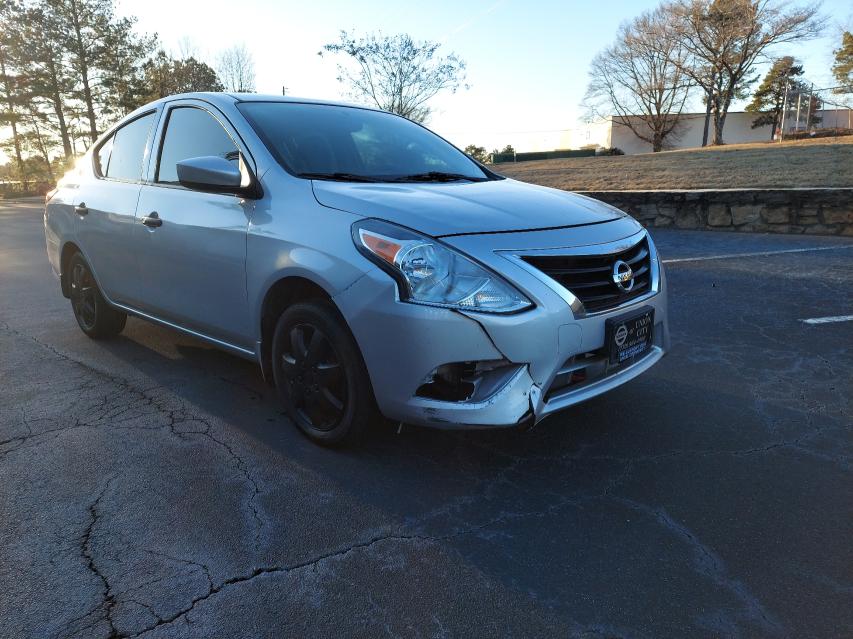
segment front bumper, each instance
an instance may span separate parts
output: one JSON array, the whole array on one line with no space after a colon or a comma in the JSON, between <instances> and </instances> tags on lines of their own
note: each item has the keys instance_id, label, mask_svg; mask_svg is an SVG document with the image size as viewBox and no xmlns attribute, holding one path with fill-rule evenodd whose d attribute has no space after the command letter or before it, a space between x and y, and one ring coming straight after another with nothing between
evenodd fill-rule
<instances>
[{"instance_id":1,"label":"front bumper","mask_svg":"<svg viewBox=\"0 0 853 639\"><path fill-rule=\"evenodd\" d=\"M494 239L471 236L454 238L451 244L487 263L521 288L536 303L536 308L514 315L494 315L466 312L399 302L394 281L380 269L373 269L335 298L361 349L379 408L385 416L396 421L443 428L504 427L535 423L549 415L611 390L639 375L658 362L669 349L665 276L660 269L655 286L648 296L613 311L586 316L571 305L565 290L534 274L494 248ZM604 346L605 319L648 305L655 308L654 344L642 357L614 371L603 365L587 380L552 391L556 379L571 369L579 356L593 363ZM422 396L418 392L440 366L457 362L502 361L502 380L489 386L489 394L476 393L465 401L450 401ZM636 237L637 229L631 226L629 236ZM551 233L545 241L555 241Z\"/></svg>"}]
</instances>

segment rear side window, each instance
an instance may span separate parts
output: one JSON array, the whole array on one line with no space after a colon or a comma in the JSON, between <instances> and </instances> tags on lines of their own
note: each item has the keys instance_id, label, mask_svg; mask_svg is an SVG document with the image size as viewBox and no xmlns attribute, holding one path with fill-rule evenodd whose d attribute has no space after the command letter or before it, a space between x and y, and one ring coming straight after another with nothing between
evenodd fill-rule
<instances>
[{"instance_id":1,"label":"rear side window","mask_svg":"<svg viewBox=\"0 0 853 639\"><path fill-rule=\"evenodd\" d=\"M239 150L235 143L218 121L206 111L192 107L176 107L171 110L162 144L156 181L162 183L178 184L176 164L180 161L203 156L217 156L234 162L236 167L239 160Z\"/></svg>"},{"instance_id":2,"label":"rear side window","mask_svg":"<svg viewBox=\"0 0 853 639\"><path fill-rule=\"evenodd\" d=\"M99 148L97 156L100 173L109 178L132 181L139 181L142 173L142 164L150 130L154 120L154 113L150 113L134 120L118 129L110 139Z\"/></svg>"},{"instance_id":3,"label":"rear side window","mask_svg":"<svg viewBox=\"0 0 853 639\"><path fill-rule=\"evenodd\" d=\"M96 151L95 158L97 169L97 174L100 176L106 176L113 145L114 134L108 138Z\"/></svg>"}]
</instances>

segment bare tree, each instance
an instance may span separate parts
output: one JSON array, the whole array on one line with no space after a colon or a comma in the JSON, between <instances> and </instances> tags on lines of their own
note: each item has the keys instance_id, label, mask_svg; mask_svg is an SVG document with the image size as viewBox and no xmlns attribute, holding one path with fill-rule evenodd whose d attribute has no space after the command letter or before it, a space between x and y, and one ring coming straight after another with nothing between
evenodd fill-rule
<instances>
[{"instance_id":1,"label":"bare tree","mask_svg":"<svg viewBox=\"0 0 853 639\"><path fill-rule=\"evenodd\" d=\"M244 44L240 44L227 49L220 54L218 58L216 71L226 91L238 93L251 93L256 92L254 63L252 55Z\"/></svg>"},{"instance_id":2,"label":"bare tree","mask_svg":"<svg viewBox=\"0 0 853 639\"><path fill-rule=\"evenodd\" d=\"M662 8L646 13L620 27L615 43L594 57L590 71L590 83L584 100L592 114L599 117L612 114L616 123L628 128L639 138L651 144L654 152L663 150L680 134L681 114L689 94L692 82L683 70L681 44L670 29L666 28L667 13Z\"/></svg>"},{"instance_id":3,"label":"bare tree","mask_svg":"<svg viewBox=\"0 0 853 639\"><path fill-rule=\"evenodd\" d=\"M383 109L400 115L417 122L423 122L431 112L428 102L440 92L447 91L454 93L461 87L468 88L464 83L465 62L453 53L443 57L438 55L439 43L427 41L416 41L406 34L389 36L373 33L359 39L342 30L338 42L325 45L320 53L326 52L348 56L350 65L338 64L338 81L348 86L349 96L358 101L365 100Z\"/></svg>"},{"instance_id":4,"label":"bare tree","mask_svg":"<svg viewBox=\"0 0 853 639\"><path fill-rule=\"evenodd\" d=\"M753 81L756 64L767 59L771 46L813 38L820 34L823 24L817 3L794 8L781 0L676 0L675 4L667 5L667 11L671 17L669 24L679 39L685 53L678 62L681 69L704 89L708 106L714 122L713 144L724 144L723 132L728 111L733 101L744 96L745 87Z\"/></svg>"}]
</instances>

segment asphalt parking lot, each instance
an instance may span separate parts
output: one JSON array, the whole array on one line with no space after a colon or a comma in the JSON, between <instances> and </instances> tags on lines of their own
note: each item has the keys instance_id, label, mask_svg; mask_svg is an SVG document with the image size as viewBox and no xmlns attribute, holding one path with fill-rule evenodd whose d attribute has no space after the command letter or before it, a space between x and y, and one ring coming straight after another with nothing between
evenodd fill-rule
<instances>
[{"instance_id":1,"label":"asphalt parking lot","mask_svg":"<svg viewBox=\"0 0 853 639\"><path fill-rule=\"evenodd\" d=\"M446 432L410 428L377 431L361 449L331 452L310 444L291 427L254 365L183 336L132 318L118 340L94 343L81 334L44 256L41 210L37 203L0 203L0 637L475 637L853 637L853 321L805 324L804 319L853 315L853 239L664 231L654 234L668 267L673 350L655 369L613 393L546 420L530 432Z\"/></svg>"}]
</instances>

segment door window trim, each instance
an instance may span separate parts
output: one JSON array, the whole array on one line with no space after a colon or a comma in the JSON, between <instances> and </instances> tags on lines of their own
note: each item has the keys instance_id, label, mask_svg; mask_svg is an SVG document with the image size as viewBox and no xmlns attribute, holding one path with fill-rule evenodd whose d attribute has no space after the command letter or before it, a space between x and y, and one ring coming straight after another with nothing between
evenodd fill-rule
<instances>
[{"instance_id":1,"label":"door window trim","mask_svg":"<svg viewBox=\"0 0 853 639\"><path fill-rule=\"evenodd\" d=\"M100 150L103 146L112 140L114 144L114 137L120 130L142 118L152 115L156 115L158 108L153 108L135 116L131 119L119 123L107 132L103 139L93 149L91 156L93 174L97 180L101 180L119 183L132 184L140 184L144 183L145 170L150 156L150 152L154 134L157 128L158 121L157 117L152 121L152 125L148 133L140 162L140 176L135 180L131 180L123 178L110 177L101 173L97 157ZM109 159L112 160L112 151Z\"/></svg>"},{"instance_id":2,"label":"door window trim","mask_svg":"<svg viewBox=\"0 0 853 639\"><path fill-rule=\"evenodd\" d=\"M157 148L156 155L152 153L149 162L146 178L142 183L147 186L188 191L193 191L179 184L158 182L161 157L171 115L175 109L184 108L194 108L205 112L213 118L221 127L243 157L253 175L257 176L257 167L254 158L237 130L224 114L211 104L200 100L190 100L184 99L169 104L165 107L156 131L157 136L155 141ZM243 199L243 195L228 193L208 193L208 195L216 195Z\"/></svg>"}]
</instances>

